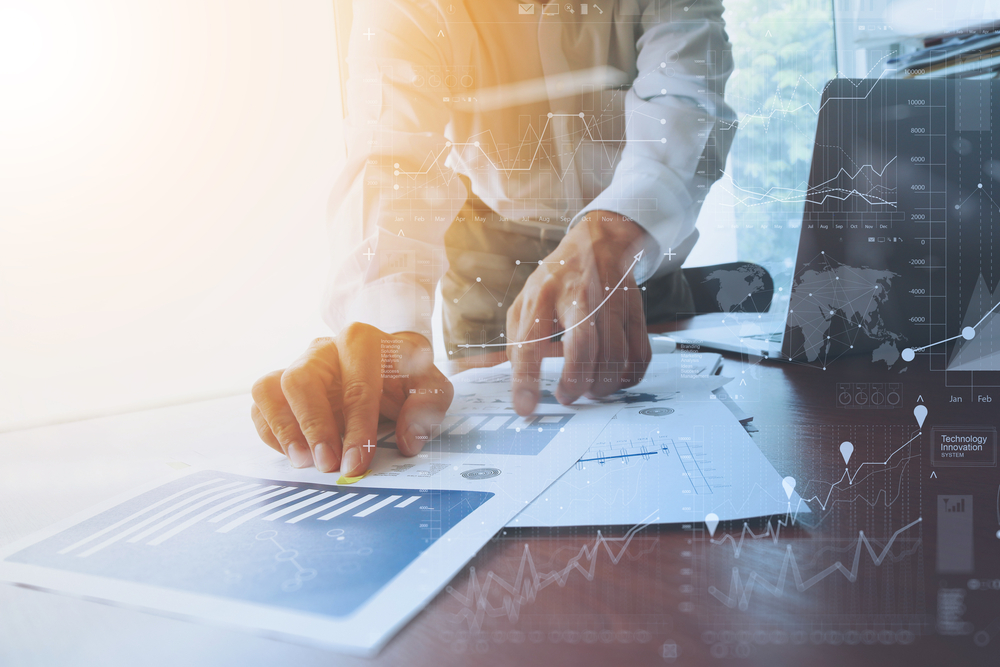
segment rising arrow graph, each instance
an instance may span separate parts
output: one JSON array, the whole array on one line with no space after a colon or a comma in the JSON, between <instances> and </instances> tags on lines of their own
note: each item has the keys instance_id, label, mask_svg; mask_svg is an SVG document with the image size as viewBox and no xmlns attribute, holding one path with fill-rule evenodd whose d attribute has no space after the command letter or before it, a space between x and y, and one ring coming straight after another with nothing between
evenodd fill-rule
<instances>
[{"instance_id":1,"label":"rising arrow graph","mask_svg":"<svg viewBox=\"0 0 1000 667\"><path fill-rule=\"evenodd\" d=\"M546 336L528 340L518 341L507 341L499 343L469 344L461 344L457 346L461 348L506 347L512 345L516 345L519 347L525 344L531 344L553 339L566 333L580 326L591 319L600 310L622 285L630 274L632 270L642 258L645 250L641 250L633 257L633 261L623 274L621 278L615 286L609 289L606 298L586 316L573 325L564 329L559 332Z\"/></svg>"}]
</instances>

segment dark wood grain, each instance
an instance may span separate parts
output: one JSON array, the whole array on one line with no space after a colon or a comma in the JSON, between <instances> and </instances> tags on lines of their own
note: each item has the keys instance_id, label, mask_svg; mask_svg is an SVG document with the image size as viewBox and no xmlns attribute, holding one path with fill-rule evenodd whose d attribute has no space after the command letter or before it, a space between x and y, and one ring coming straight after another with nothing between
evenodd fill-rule
<instances>
[{"instance_id":1,"label":"dark wood grain","mask_svg":"<svg viewBox=\"0 0 1000 667\"><path fill-rule=\"evenodd\" d=\"M506 531L495 537L442 593L390 643L374 663L389 665L567 665L699 664L739 659L743 664L876 665L1000 664L1000 627L995 628L987 646L977 646L969 634L947 637L936 634L935 619L939 587L958 588L968 577L935 575L934 501L939 493L973 494L984 507L976 515L976 576L1000 578L1000 543L987 501L997 498L997 468L932 468L928 452L928 429L935 424L981 423L990 413L970 398L960 404L948 403L955 390L944 387L943 375L916 363L888 370L863 356L842 359L825 371L815 367L730 357L723 372L738 379L728 386L760 430L754 439L781 474L796 477L802 495L825 494L846 469L838 447L844 439L856 442L855 462L883 460L911 437L918 437L888 466L870 466L832 496L830 508L782 529L779 540L757 540L734 559L731 544L710 545L702 526L650 526L634 534L625 549L626 527ZM710 585L728 593L733 567L776 578L785 550L791 545L805 578L839 557L849 569L860 530L880 552L890 534L917 516L924 524L901 536L880 568L863 552L855 582L837 572L800 594L789 576L781 597L757 587L746 610L730 609L706 592ZM893 409L847 409L837 404L837 383L899 383L901 399ZM508 582L518 581L518 569L532 565L538 573L565 572L565 579L534 591L532 577L521 577L521 588L512 593L496 589L485 598L489 613L477 606L475 582L482 586L489 572ZM968 595L966 619L979 630L1000 612L1000 590ZM923 429L919 429L912 412L919 396L930 411ZM739 536L743 525L723 524L715 536ZM747 524L757 535L768 531L767 520ZM580 567L567 567L576 558Z\"/></svg>"}]
</instances>

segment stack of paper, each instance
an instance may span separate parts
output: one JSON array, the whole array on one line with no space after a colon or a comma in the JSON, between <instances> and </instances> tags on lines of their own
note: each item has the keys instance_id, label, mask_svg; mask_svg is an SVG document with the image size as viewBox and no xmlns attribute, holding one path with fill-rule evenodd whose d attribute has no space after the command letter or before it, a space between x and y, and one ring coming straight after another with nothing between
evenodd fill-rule
<instances>
[{"instance_id":1,"label":"stack of paper","mask_svg":"<svg viewBox=\"0 0 1000 667\"><path fill-rule=\"evenodd\" d=\"M924 48L887 61L886 68L908 78L955 77L977 79L995 78L1000 72L1000 23L983 26L979 30L951 35L931 36L924 40Z\"/></svg>"},{"instance_id":2,"label":"stack of paper","mask_svg":"<svg viewBox=\"0 0 1000 667\"><path fill-rule=\"evenodd\" d=\"M706 360L703 373L682 380L657 368L669 361L679 362L691 353L679 353L653 363L645 379L632 393L636 402L625 401L581 459L510 523L514 526L568 526L700 522L710 515L717 521L783 514L800 505L797 494L787 493L783 478L763 455L731 408L723 389L715 389L724 382L711 374L713 355L694 355ZM561 360L552 360L551 369L554 373L561 365Z\"/></svg>"},{"instance_id":3,"label":"stack of paper","mask_svg":"<svg viewBox=\"0 0 1000 667\"><path fill-rule=\"evenodd\" d=\"M541 403L532 417L517 417L509 403L509 366L473 370L455 377L455 405L416 458L400 456L390 429L380 435L371 474L356 483L312 470L293 470L274 452L227 470L198 470L117 498L7 548L0 555L0 580L206 621L237 626L356 653L372 654L451 580L494 534L508 524L542 526L703 520L709 511L724 519L782 512L794 498L784 496L777 476L715 392L728 379L718 377L719 355L677 354L655 356L644 382L603 399L562 406L552 396L562 360L545 360Z\"/></svg>"}]
</instances>

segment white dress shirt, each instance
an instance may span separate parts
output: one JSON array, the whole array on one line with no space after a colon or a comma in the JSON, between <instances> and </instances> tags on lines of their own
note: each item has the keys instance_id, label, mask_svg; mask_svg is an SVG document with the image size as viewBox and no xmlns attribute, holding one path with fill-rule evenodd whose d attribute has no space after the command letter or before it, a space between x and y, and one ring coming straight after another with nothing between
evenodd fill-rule
<instances>
[{"instance_id":1,"label":"white dress shirt","mask_svg":"<svg viewBox=\"0 0 1000 667\"><path fill-rule=\"evenodd\" d=\"M388 332L415 331L430 338L434 288L445 270L444 235L472 192L507 221L563 233L591 210L610 210L634 220L647 232L644 259L635 269L636 282L678 268L696 239L695 220L712 183L720 176L735 127L735 115L722 96L733 65L719 0L604 0L594 3L528 3L506 0L367 0L356 3L349 54L348 107L348 165L331 199L333 241L355 249L332 276L324 316L335 332L353 320L368 323Z\"/></svg>"}]
</instances>

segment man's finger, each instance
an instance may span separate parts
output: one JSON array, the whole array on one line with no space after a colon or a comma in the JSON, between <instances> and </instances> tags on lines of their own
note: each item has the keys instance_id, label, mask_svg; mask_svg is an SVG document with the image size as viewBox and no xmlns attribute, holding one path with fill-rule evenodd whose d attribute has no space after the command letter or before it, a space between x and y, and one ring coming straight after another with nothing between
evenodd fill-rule
<instances>
[{"instance_id":1,"label":"man's finger","mask_svg":"<svg viewBox=\"0 0 1000 667\"><path fill-rule=\"evenodd\" d=\"M595 372L596 381L591 392L594 396L601 397L609 395L621 387L621 377L626 364L625 319L624 297L625 293L620 287L604 305L598 315L598 342L597 365Z\"/></svg>"},{"instance_id":2,"label":"man's finger","mask_svg":"<svg viewBox=\"0 0 1000 667\"><path fill-rule=\"evenodd\" d=\"M312 457L318 470L328 472L337 469L342 448L341 437L341 426L329 399L330 390L340 384L340 365L337 347L333 339L325 338L313 342L305 354L284 371L281 377L281 388L312 453Z\"/></svg>"},{"instance_id":3,"label":"man's finger","mask_svg":"<svg viewBox=\"0 0 1000 667\"><path fill-rule=\"evenodd\" d=\"M364 473L367 469L363 467L365 462L365 448L370 456L377 438L378 422L382 388L382 380L380 362L382 333L369 325L354 323L346 328L338 338L338 347L342 385L342 407L345 423L343 455L339 463L343 475L354 476Z\"/></svg>"},{"instance_id":4,"label":"man's finger","mask_svg":"<svg viewBox=\"0 0 1000 667\"><path fill-rule=\"evenodd\" d=\"M522 308L515 340L508 347L508 352L511 358L513 403L517 413L522 416L530 415L534 411L539 399L539 380L542 358L555 329L553 321L554 305L551 288L543 286L537 289L535 302L527 301Z\"/></svg>"},{"instance_id":5,"label":"man's finger","mask_svg":"<svg viewBox=\"0 0 1000 667\"><path fill-rule=\"evenodd\" d=\"M651 359L652 353L649 341L640 291L634 284L633 280L629 278L630 287L626 301L626 337L628 348L628 362L625 373L622 378L622 385L627 386L634 386L642 380Z\"/></svg>"},{"instance_id":6,"label":"man's finger","mask_svg":"<svg viewBox=\"0 0 1000 667\"><path fill-rule=\"evenodd\" d=\"M557 399L564 405L572 403L587 391L592 383L588 382L594 375L598 341L596 331L595 317L590 317L590 305L585 290L581 290L568 304L562 302L559 309L561 319L567 330L563 337L564 366L556 394Z\"/></svg>"},{"instance_id":7,"label":"man's finger","mask_svg":"<svg viewBox=\"0 0 1000 667\"><path fill-rule=\"evenodd\" d=\"M281 388L281 376L284 371L275 371L262 377L253 385L252 392L253 399L271 432L277 440L282 451L287 455L292 466L298 468L307 467L312 464L312 457L305 438L300 429L296 418L285 398Z\"/></svg>"},{"instance_id":8,"label":"man's finger","mask_svg":"<svg viewBox=\"0 0 1000 667\"><path fill-rule=\"evenodd\" d=\"M406 456L412 456L418 454L433 434L434 428L439 428L454 397L453 386L441 372L435 369L418 379L407 387L408 394L399 413L396 424L396 440L399 451Z\"/></svg>"},{"instance_id":9,"label":"man's finger","mask_svg":"<svg viewBox=\"0 0 1000 667\"><path fill-rule=\"evenodd\" d=\"M285 454L280 444L271 431L267 423L256 404L251 404L251 417L259 436L266 444L280 453Z\"/></svg>"}]
</instances>

